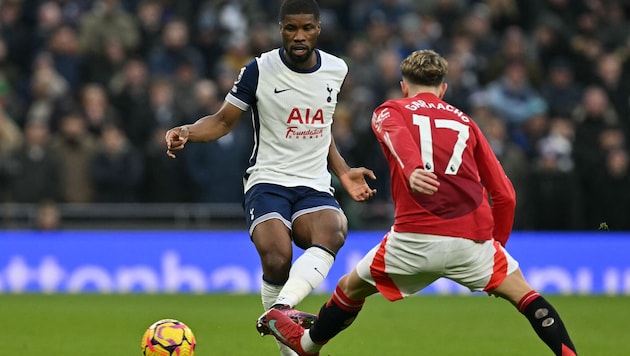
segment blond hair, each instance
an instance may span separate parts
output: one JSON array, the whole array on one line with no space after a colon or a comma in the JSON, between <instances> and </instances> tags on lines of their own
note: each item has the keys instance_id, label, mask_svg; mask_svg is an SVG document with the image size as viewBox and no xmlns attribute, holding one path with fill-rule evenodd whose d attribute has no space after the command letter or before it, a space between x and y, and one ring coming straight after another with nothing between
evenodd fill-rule
<instances>
[{"instance_id":1,"label":"blond hair","mask_svg":"<svg viewBox=\"0 0 630 356\"><path fill-rule=\"evenodd\" d=\"M432 50L417 50L404 59L400 66L402 77L409 82L413 84L429 86L438 86L443 83L448 70L448 62L436 52Z\"/></svg>"}]
</instances>

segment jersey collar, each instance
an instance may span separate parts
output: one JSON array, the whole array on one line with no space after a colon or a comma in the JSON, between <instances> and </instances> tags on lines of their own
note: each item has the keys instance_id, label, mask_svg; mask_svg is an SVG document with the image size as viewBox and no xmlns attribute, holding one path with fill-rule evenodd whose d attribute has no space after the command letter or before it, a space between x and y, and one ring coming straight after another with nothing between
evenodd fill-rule
<instances>
[{"instance_id":1,"label":"jersey collar","mask_svg":"<svg viewBox=\"0 0 630 356\"><path fill-rule=\"evenodd\" d=\"M284 54L283 49L281 46L278 50L279 55L283 63L291 70L298 73L311 73L317 71L321 66L321 55L318 49L314 49L314 53L316 54L316 59L317 59L316 63L317 64L312 67L307 69L304 69L298 68L289 63Z\"/></svg>"}]
</instances>

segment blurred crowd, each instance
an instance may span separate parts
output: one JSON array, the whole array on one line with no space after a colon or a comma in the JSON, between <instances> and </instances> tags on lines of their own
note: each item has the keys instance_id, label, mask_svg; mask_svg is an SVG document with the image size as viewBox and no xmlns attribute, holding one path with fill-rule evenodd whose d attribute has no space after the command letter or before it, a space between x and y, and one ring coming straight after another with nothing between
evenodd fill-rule
<instances>
[{"instance_id":1,"label":"blurred crowd","mask_svg":"<svg viewBox=\"0 0 630 356\"><path fill-rule=\"evenodd\" d=\"M174 160L165 156L164 131L218 110L241 67L255 56L281 44L277 16L281 0L0 0L0 202L36 203L111 202L241 202L243 174L253 145L249 113L234 131L214 143L189 145ZM630 3L620 0L320 0L322 28L319 47L347 59L350 71L340 95L333 130L338 147L350 165L370 167L376 173L377 198L366 204L352 203L339 188L336 192L353 228L369 227L374 222L392 220L387 166L370 128L371 111L382 101L399 95L399 63L411 50L433 48L449 60L448 89L445 100L469 114L481 126L518 192L516 230L595 230L604 226L613 230L630 230L630 185L628 141L630 137Z\"/></svg>"}]
</instances>

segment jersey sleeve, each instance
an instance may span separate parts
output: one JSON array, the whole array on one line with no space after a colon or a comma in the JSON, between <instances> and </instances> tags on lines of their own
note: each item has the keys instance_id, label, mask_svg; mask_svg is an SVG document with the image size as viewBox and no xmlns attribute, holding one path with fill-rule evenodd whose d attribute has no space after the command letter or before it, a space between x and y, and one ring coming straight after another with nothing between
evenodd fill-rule
<instances>
[{"instance_id":1,"label":"jersey sleeve","mask_svg":"<svg viewBox=\"0 0 630 356\"><path fill-rule=\"evenodd\" d=\"M420 151L407 126L399 109L394 105L390 105L386 102L374 111L372 119L372 128L379 142L386 146L399 165L402 171L405 176L405 180L408 182L412 172L417 168L422 167L423 163L420 155Z\"/></svg>"},{"instance_id":2,"label":"jersey sleeve","mask_svg":"<svg viewBox=\"0 0 630 356\"><path fill-rule=\"evenodd\" d=\"M244 111L248 110L250 106L254 105L256 100L256 96L259 74L258 64L255 58L242 68L230 91L226 96L225 100Z\"/></svg>"},{"instance_id":3,"label":"jersey sleeve","mask_svg":"<svg viewBox=\"0 0 630 356\"><path fill-rule=\"evenodd\" d=\"M481 181L484 186L490 195L492 206L492 212L494 223L493 238L505 246L510 235L512 229L515 211L516 201L515 191L511 182L505 173L493 150L479 128L475 124L474 129L478 140L475 155Z\"/></svg>"}]
</instances>

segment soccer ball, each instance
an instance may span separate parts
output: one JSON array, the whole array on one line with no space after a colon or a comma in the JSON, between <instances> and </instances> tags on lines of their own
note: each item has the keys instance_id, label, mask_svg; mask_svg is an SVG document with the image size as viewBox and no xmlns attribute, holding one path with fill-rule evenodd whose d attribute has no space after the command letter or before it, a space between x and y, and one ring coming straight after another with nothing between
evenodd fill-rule
<instances>
[{"instance_id":1,"label":"soccer ball","mask_svg":"<svg viewBox=\"0 0 630 356\"><path fill-rule=\"evenodd\" d=\"M192 330L182 322L174 319L162 319L150 325L143 335L141 342L142 356L193 356L196 343Z\"/></svg>"}]
</instances>

